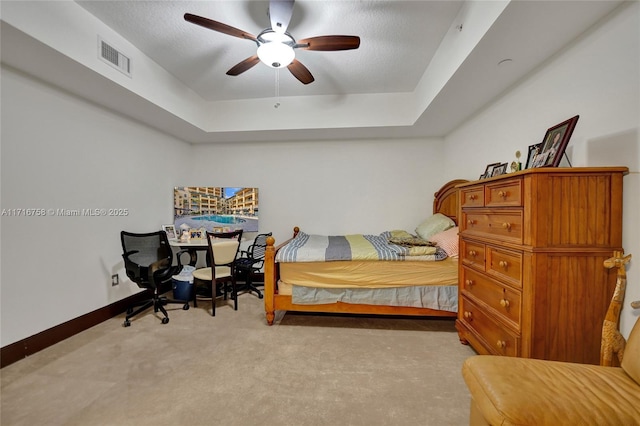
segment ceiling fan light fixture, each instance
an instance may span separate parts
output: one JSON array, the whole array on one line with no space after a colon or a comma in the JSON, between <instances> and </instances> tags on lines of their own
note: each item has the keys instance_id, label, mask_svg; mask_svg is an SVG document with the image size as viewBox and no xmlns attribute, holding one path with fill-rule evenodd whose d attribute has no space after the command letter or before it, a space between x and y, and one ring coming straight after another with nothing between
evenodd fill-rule
<instances>
[{"instance_id":1,"label":"ceiling fan light fixture","mask_svg":"<svg viewBox=\"0 0 640 426\"><path fill-rule=\"evenodd\" d=\"M295 56L294 49L290 46L280 42L275 41L266 43L260 45L257 50L257 55L261 61L270 67L275 68L282 68L287 66L294 60Z\"/></svg>"},{"instance_id":2,"label":"ceiling fan light fixture","mask_svg":"<svg viewBox=\"0 0 640 426\"><path fill-rule=\"evenodd\" d=\"M268 66L276 69L286 67L295 78L305 85L313 82L314 78L310 71L298 60L296 60L294 50L299 48L310 51L336 51L357 49L360 45L360 37L347 35L335 35L319 36L303 39L299 44L287 30L292 14L295 0L269 0L269 14L271 27L263 30L257 37L247 32L223 23L189 13L184 13L184 19L188 22L220 33L255 42L257 46L257 53L243 60L228 70L226 74L232 76L237 76L255 66L258 62L262 62Z\"/></svg>"}]
</instances>

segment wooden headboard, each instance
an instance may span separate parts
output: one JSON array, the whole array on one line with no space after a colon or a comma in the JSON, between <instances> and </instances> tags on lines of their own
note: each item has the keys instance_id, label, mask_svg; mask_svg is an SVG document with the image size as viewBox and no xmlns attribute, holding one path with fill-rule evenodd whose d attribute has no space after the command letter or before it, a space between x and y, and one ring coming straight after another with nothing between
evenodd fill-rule
<instances>
[{"instance_id":1,"label":"wooden headboard","mask_svg":"<svg viewBox=\"0 0 640 426\"><path fill-rule=\"evenodd\" d=\"M433 213L441 213L451 218L458 225L458 192L455 186L469 181L461 179L457 179L445 183L434 195Z\"/></svg>"}]
</instances>

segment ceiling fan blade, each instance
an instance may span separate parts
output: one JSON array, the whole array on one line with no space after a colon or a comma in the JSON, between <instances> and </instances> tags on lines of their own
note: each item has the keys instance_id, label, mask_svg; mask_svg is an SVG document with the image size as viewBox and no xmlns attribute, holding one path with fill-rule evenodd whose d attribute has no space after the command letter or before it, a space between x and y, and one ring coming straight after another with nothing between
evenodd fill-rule
<instances>
[{"instance_id":1,"label":"ceiling fan blade","mask_svg":"<svg viewBox=\"0 0 640 426\"><path fill-rule=\"evenodd\" d=\"M289 70L293 75L295 77L301 82L306 85L313 82L314 78L307 68L300 62L295 58L292 63L287 66Z\"/></svg>"},{"instance_id":2,"label":"ceiling fan blade","mask_svg":"<svg viewBox=\"0 0 640 426\"><path fill-rule=\"evenodd\" d=\"M294 0L270 0L269 5L269 13L272 29L276 32L281 33L285 33L289 24L293 12Z\"/></svg>"},{"instance_id":3,"label":"ceiling fan blade","mask_svg":"<svg viewBox=\"0 0 640 426\"><path fill-rule=\"evenodd\" d=\"M320 36L303 39L298 41L296 47L298 47L306 50L325 51L332 51L358 49L360 42L360 38L357 36L335 35L328 36Z\"/></svg>"},{"instance_id":4,"label":"ceiling fan blade","mask_svg":"<svg viewBox=\"0 0 640 426\"><path fill-rule=\"evenodd\" d=\"M242 30L236 28L213 20L188 13L183 16L185 20L191 23L219 32L229 35L254 41L258 41L255 36Z\"/></svg>"},{"instance_id":5,"label":"ceiling fan blade","mask_svg":"<svg viewBox=\"0 0 640 426\"><path fill-rule=\"evenodd\" d=\"M260 62L257 54L246 59L235 65L235 66L228 70L226 74L232 76L236 76L248 70Z\"/></svg>"}]
</instances>

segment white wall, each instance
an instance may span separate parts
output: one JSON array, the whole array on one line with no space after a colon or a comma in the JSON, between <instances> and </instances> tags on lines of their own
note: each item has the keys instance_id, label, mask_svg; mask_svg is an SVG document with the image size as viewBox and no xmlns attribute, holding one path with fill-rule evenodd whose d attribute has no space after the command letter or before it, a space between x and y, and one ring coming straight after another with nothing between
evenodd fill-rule
<instances>
[{"instance_id":1,"label":"white wall","mask_svg":"<svg viewBox=\"0 0 640 426\"><path fill-rule=\"evenodd\" d=\"M1 346L7 345L131 295L140 290L123 273L119 232L124 229L143 232L157 230L162 223L171 223L173 218L172 204L173 188L182 179L182 169L175 167L189 158L190 145L150 129L7 68L2 67L1 184L2 188L1 247L2 258L1 281ZM55 209L129 209L126 216L61 217L47 212L46 216L12 216L10 209L20 208ZM112 288L110 276L119 272L122 284Z\"/></svg>"},{"instance_id":2,"label":"white wall","mask_svg":"<svg viewBox=\"0 0 640 426\"><path fill-rule=\"evenodd\" d=\"M635 256L628 268L628 282L625 307L621 317L621 331L627 336L640 313L629 308L630 301L640 299L640 229L638 223L638 212L640 208L640 144L639 140L640 110L640 4L635 2L618 9L604 22L590 31L531 75L512 90L470 120L446 138L447 176L477 179L487 164L499 161L503 162L515 160L515 151L520 149L526 162L527 145L542 142L546 129L579 113L580 118L569 145L568 151L573 166L591 166L616 165L629 167L631 173L624 178L623 245L625 252ZM465 156L459 153L474 153Z\"/></svg>"},{"instance_id":3,"label":"white wall","mask_svg":"<svg viewBox=\"0 0 640 426\"><path fill-rule=\"evenodd\" d=\"M433 195L445 181L442 176L442 140L411 140L349 141L195 146L191 181L184 184L195 185L259 187L260 193L260 232L273 232L277 242L291 237L293 226L298 226L305 232L326 234L363 233L377 233L393 229L403 229L411 231L432 212Z\"/></svg>"},{"instance_id":4,"label":"white wall","mask_svg":"<svg viewBox=\"0 0 640 426\"><path fill-rule=\"evenodd\" d=\"M173 220L172 199L174 186L191 185L232 186L256 186L261 190L260 231L273 231L278 241L288 238L296 225L309 232L328 233L377 233L394 228L412 230L432 211L433 193L444 183L439 160L442 156L442 140L374 141L354 141L191 146L6 67L2 67L2 170L2 209L7 209L1 219L1 307L2 347L131 295L139 289L125 277L118 234L121 230L152 231ZM118 217L65 217L52 215L48 209L96 209L126 208L129 215ZM34 208L47 210L46 216L10 216L9 209ZM119 273L122 284L112 288L110 280L113 273Z\"/></svg>"}]
</instances>

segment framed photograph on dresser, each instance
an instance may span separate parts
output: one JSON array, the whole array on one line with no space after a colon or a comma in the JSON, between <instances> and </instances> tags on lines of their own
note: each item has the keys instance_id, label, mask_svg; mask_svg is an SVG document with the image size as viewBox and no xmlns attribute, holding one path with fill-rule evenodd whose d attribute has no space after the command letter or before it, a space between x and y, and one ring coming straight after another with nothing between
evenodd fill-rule
<instances>
[{"instance_id":1,"label":"framed photograph on dresser","mask_svg":"<svg viewBox=\"0 0 640 426\"><path fill-rule=\"evenodd\" d=\"M482 179L492 177L493 173L495 167L500 166L501 163L493 163L488 165L487 164L485 171L480 177L480 179Z\"/></svg>"},{"instance_id":2,"label":"framed photograph on dresser","mask_svg":"<svg viewBox=\"0 0 640 426\"><path fill-rule=\"evenodd\" d=\"M505 174L507 169L508 163L501 163L494 167L492 171L491 177L498 176Z\"/></svg>"},{"instance_id":3,"label":"framed photograph on dresser","mask_svg":"<svg viewBox=\"0 0 640 426\"><path fill-rule=\"evenodd\" d=\"M533 162L532 167L557 167L561 161L573 131L579 118L579 114L569 119L548 129L546 133L538 153L535 157Z\"/></svg>"},{"instance_id":4,"label":"framed photograph on dresser","mask_svg":"<svg viewBox=\"0 0 640 426\"><path fill-rule=\"evenodd\" d=\"M534 160L537 155L540 151L540 149L542 145L542 143L537 143L539 144L534 144L529 146L528 148L528 152L527 161L525 165L525 169L528 169L533 167Z\"/></svg>"}]
</instances>

